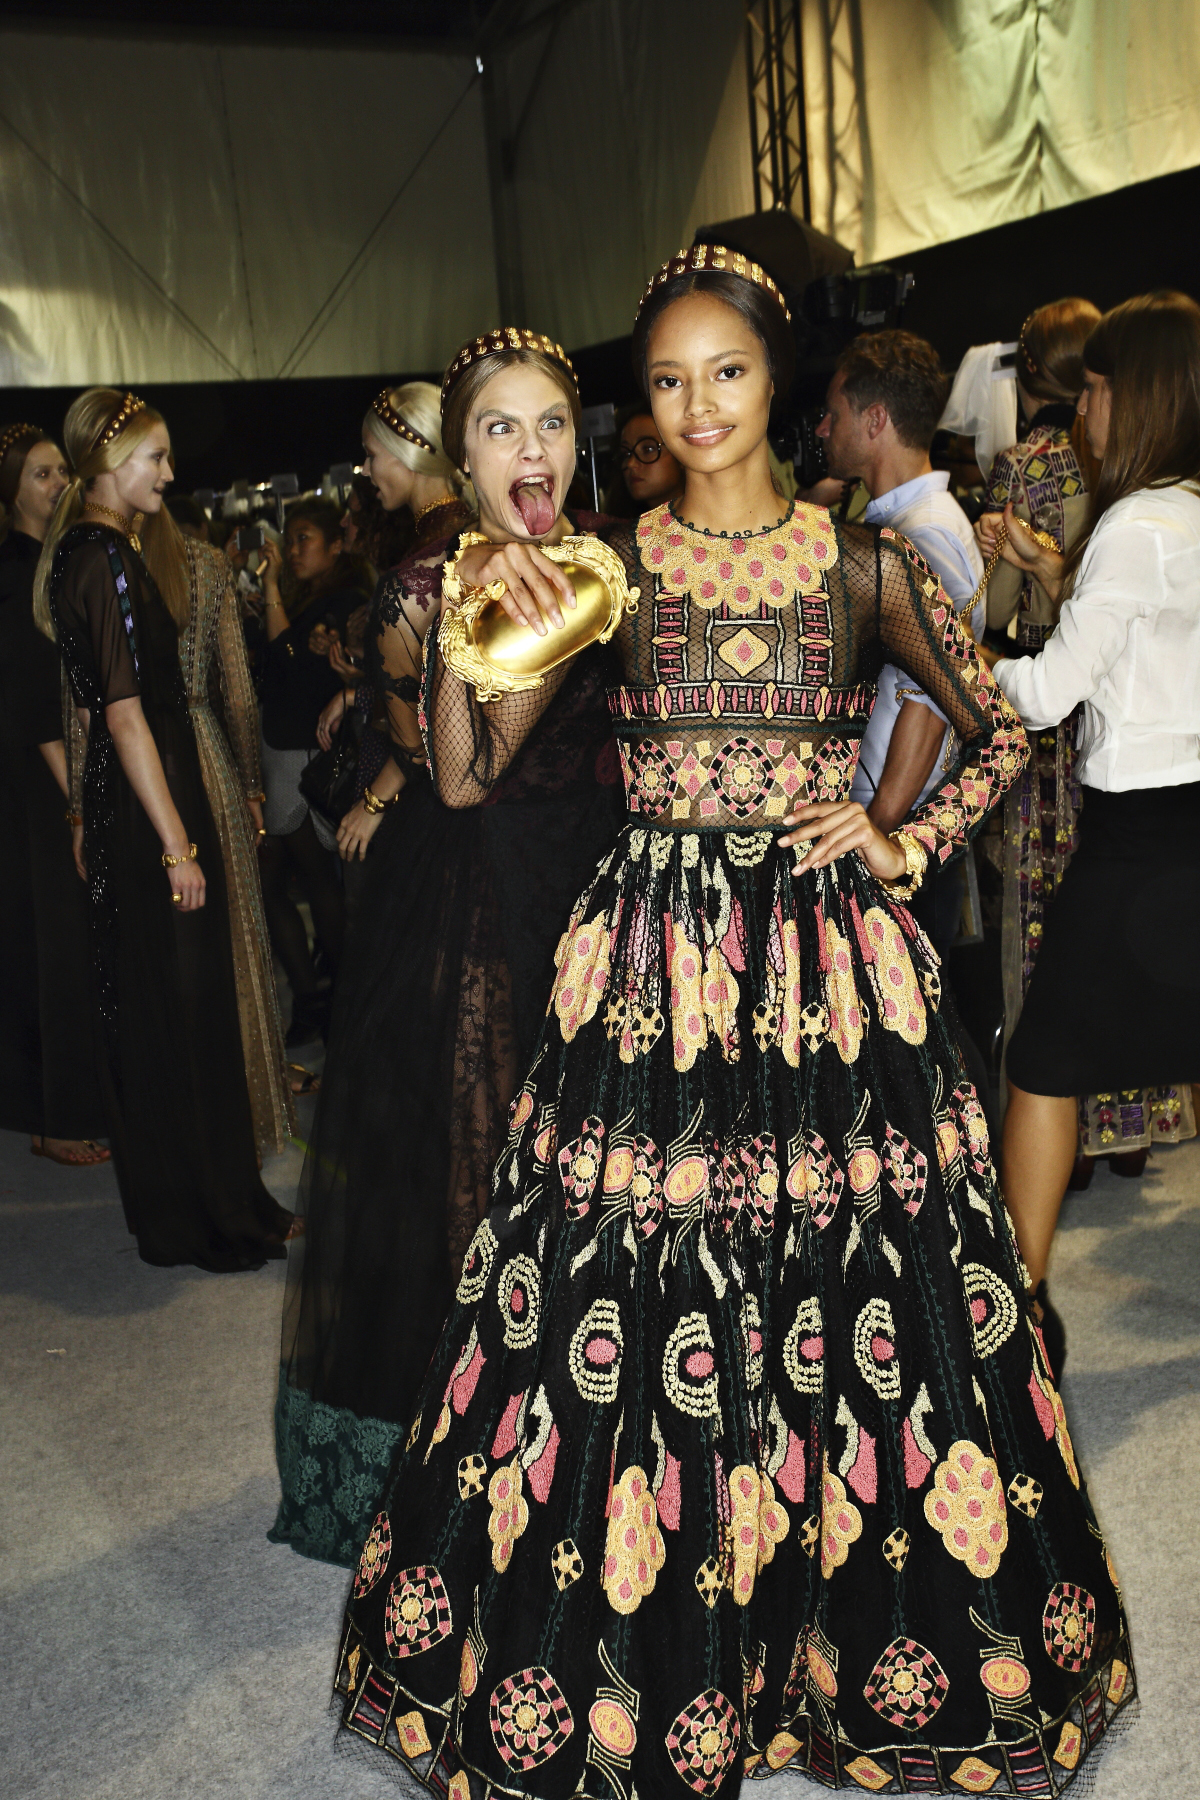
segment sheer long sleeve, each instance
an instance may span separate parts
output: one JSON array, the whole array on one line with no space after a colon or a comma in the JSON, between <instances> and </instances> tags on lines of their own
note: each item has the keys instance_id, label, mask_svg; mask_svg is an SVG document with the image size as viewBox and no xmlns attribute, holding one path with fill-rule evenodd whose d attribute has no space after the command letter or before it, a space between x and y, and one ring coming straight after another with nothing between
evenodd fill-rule
<instances>
[{"instance_id":1,"label":"sheer long sleeve","mask_svg":"<svg viewBox=\"0 0 1200 1800\"><path fill-rule=\"evenodd\" d=\"M429 634L422 717L432 775L438 795L449 808L465 808L482 804L510 767L521 748L561 690L577 659L572 659L547 674L538 689L504 696L496 701L481 704L474 688L448 670L437 648L435 634Z\"/></svg>"},{"instance_id":2,"label":"sheer long sleeve","mask_svg":"<svg viewBox=\"0 0 1200 1800\"><path fill-rule=\"evenodd\" d=\"M84 625L104 706L141 695L132 607L129 598L130 575L122 540L95 539L81 544L72 556L64 588L64 600ZM113 551L121 572L118 577L113 568Z\"/></svg>"},{"instance_id":3,"label":"sheer long sleeve","mask_svg":"<svg viewBox=\"0 0 1200 1800\"><path fill-rule=\"evenodd\" d=\"M886 657L908 672L933 699L952 725L958 740L958 754L946 777L904 824L935 861L945 863L968 843L987 815L1027 762L1029 747L1020 720L965 633L935 574L904 538L887 528L880 532L877 626Z\"/></svg>"},{"instance_id":4,"label":"sheer long sleeve","mask_svg":"<svg viewBox=\"0 0 1200 1800\"><path fill-rule=\"evenodd\" d=\"M227 734L244 794L262 792L257 704L250 675L236 589L231 569L226 565L216 636L216 647Z\"/></svg>"}]
</instances>

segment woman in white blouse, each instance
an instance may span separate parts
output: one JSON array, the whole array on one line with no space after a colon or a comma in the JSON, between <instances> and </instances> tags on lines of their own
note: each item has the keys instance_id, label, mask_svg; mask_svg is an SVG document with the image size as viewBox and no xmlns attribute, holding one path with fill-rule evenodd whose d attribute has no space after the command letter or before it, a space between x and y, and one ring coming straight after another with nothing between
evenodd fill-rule
<instances>
[{"instance_id":1,"label":"woman in white blouse","mask_svg":"<svg viewBox=\"0 0 1200 1800\"><path fill-rule=\"evenodd\" d=\"M1032 573L1052 595L1066 589L1057 629L1036 657L992 660L997 681L1030 729L1054 727L1083 703L1076 771L1083 790L1080 843L1048 915L1042 948L1007 1056L1009 1102L1003 1137L1001 1181L1038 1302L1046 1308L1044 1277L1056 1221L1077 1148L1076 1096L1200 1077L1200 699L1200 306L1176 292L1133 299L1105 315L1085 345L1086 385L1079 402L1090 450L1103 461L1086 530L1066 560L1038 547L1007 508L1005 558Z\"/></svg>"}]
</instances>

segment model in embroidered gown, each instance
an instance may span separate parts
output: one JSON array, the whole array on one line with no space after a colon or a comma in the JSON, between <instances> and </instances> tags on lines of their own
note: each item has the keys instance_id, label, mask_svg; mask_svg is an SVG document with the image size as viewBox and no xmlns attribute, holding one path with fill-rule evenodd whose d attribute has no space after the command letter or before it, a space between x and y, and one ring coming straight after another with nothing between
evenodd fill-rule
<instances>
[{"instance_id":1,"label":"model in embroidered gown","mask_svg":"<svg viewBox=\"0 0 1200 1800\"><path fill-rule=\"evenodd\" d=\"M219 551L190 537L184 540L191 615L179 645L188 703L209 804L219 836L230 908L230 926L242 1043L255 1135L261 1151L278 1154L296 1127L294 1109L285 1074L283 1038L256 857L255 824L261 824L262 788L257 710L247 662L239 609L230 566ZM220 698L224 731L211 702L214 691Z\"/></svg>"},{"instance_id":2,"label":"model in embroidered gown","mask_svg":"<svg viewBox=\"0 0 1200 1800\"><path fill-rule=\"evenodd\" d=\"M432 527L413 553L380 583L367 636L367 673L389 735L390 753L368 788L376 813L356 804L338 831L344 855L370 848L337 989L324 1076L299 1189L307 1236L290 1255L275 1428L282 1498L271 1537L309 1556L355 1566L398 1440L407 1432L466 1252L489 1198L492 1167L505 1142L507 1111L537 1043L558 942L576 896L615 840L620 822L619 777L604 689L615 673L599 648L584 656L488 797L488 804L452 811L432 792L417 716L423 642L438 616L443 562L456 545L465 510L452 504L427 515ZM395 488L389 464L403 453L423 468L458 473L442 447L435 408L413 405L413 385L381 396L366 445L384 501ZM404 433L419 433L430 448L423 452Z\"/></svg>"},{"instance_id":3,"label":"model in embroidered gown","mask_svg":"<svg viewBox=\"0 0 1200 1800\"><path fill-rule=\"evenodd\" d=\"M902 900L926 863L958 852L1025 763L1024 735L922 561L890 530L836 526L822 509L782 505L768 483L765 435L771 384L786 386L791 337L763 272L714 247L696 247L651 284L635 336L664 440L688 472L684 500L612 535L642 599L616 635L624 675L612 698L631 818L564 935L546 1030L512 1112L508 1143L405 1449L394 1467L352 1585L337 1676L344 1729L370 1741L431 1792L461 1799L735 1795L744 1776L788 1775L870 1792L1060 1793L1134 1686L1122 1603L1025 1299L1023 1274L994 1178L982 1113L939 1015L937 962ZM882 661L901 666L949 715L963 747L953 771L892 841L846 799ZM443 798L474 798L468 739L490 734L502 764L556 684L484 707L439 663L431 678L430 761ZM462 580L505 579L517 611L546 584L545 564L510 552L467 552Z\"/></svg>"}]
</instances>

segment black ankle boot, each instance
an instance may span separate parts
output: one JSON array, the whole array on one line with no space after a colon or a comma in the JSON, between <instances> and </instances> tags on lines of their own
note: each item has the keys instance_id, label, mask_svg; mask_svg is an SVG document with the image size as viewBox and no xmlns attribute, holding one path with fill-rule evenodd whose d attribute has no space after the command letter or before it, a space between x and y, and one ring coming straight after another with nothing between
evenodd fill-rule
<instances>
[{"instance_id":1,"label":"black ankle boot","mask_svg":"<svg viewBox=\"0 0 1200 1800\"><path fill-rule=\"evenodd\" d=\"M1061 1381L1066 1353L1065 1328L1061 1317L1049 1301L1046 1281L1042 1279L1032 1296L1035 1308L1035 1322L1039 1323L1052 1377L1056 1385Z\"/></svg>"}]
</instances>

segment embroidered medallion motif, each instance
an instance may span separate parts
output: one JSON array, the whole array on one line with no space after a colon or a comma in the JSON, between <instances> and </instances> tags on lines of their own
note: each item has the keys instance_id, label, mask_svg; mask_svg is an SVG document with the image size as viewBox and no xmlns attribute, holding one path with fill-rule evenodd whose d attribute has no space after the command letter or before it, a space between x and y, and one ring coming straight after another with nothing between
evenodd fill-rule
<instances>
[{"instance_id":1,"label":"embroidered medallion motif","mask_svg":"<svg viewBox=\"0 0 1200 1800\"><path fill-rule=\"evenodd\" d=\"M825 509L796 504L787 520L768 531L744 537L711 537L679 522L668 507L642 515L636 530L642 564L650 574L660 576L665 587L688 596L705 609L727 608L732 613L748 614L764 605L778 608L792 603L797 596L821 590L824 573L838 561L838 545L834 525Z\"/></svg>"}]
</instances>

